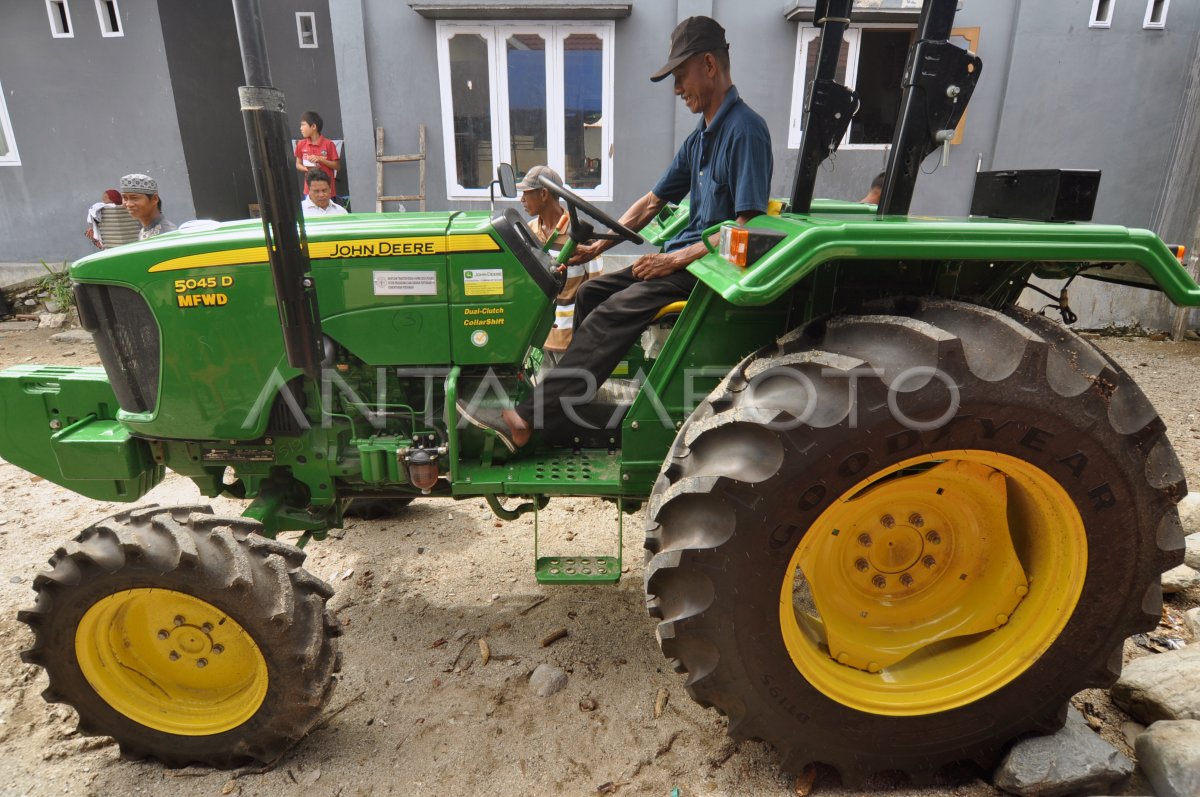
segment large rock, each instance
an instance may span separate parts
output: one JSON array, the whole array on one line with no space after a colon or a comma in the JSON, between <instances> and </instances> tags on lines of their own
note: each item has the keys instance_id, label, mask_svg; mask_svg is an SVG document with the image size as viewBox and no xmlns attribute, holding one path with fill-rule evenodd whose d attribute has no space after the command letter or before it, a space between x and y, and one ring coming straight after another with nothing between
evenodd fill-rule
<instances>
[{"instance_id":1,"label":"large rock","mask_svg":"<svg viewBox=\"0 0 1200 797\"><path fill-rule=\"evenodd\" d=\"M1184 564L1194 569L1200 570L1200 533L1191 533L1185 539L1185 543L1186 547Z\"/></svg>"},{"instance_id":2,"label":"large rock","mask_svg":"<svg viewBox=\"0 0 1200 797\"><path fill-rule=\"evenodd\" d=\"M1200 607L1189 609L1185 614L1185 623L1195 640L1200 644Z\"/></svg>"},{"instance_id":3,"label":"large rock","mask_svg":"<svg viewBox=\"0 0 1200 797\"><path fill-rule=\"evenodd\" d=\"M1200 492L1189 492L1178 505L1178 509L1182 526L1184 533L1188 535L1200 533Z\"/></svg>"},{"instance_id":4,"label":"large rock","mask_svg":"<svg viewBox=\"0 0 1200 797\"><path fill-rule=\"evenodd\" d=\"M1172 594L1184 591L1200 585L1200 572L1184 564L1162 573L1161 581L1164 594Z\"/></svg>"},{"instance_id":5,"label":"large rock","mask_svg":"<svg viewBox=\"0 0 1200 797\"><path fill-rule=\"evenodd\" d=\"M1016 743L993 776L993 783L1003 790L1025 797L1053 797L1087 790L1093 794L1121 782L1133 772L1134 766L1128 758L1093 732L1079 712L1071 707L1065 726L1052 735L1029 738Z\"/></svg>"},{"instance_id":6,"label":"large rock","mask_svg":"<svg viewBox=\"0 0 1200 797\"><path fill-rule=\"evenodd\" d=\"M91 333L81 329L79 330L70 330L52 335L50 336L50 340L57 343L93 343L94 341Z\"/></svg>"},{"instance_id":7,"label":"large rock","mask_svg":"<svg viewBox=\"0 0 1200 797\"><path fill-rule=\"evenodd\" d=\"M1158 721L1137 738L1135 748L1140 767L1150 781L1157 797L1200 797L1200 721L1194 720Z\"/></svg>"},{"instance_id":8,"label":"large rock","mask_svg":"<svg viewBox=\"0 0 1200 797\"><path fill-rule=\"evenodd\" d=\"M1120 678L1109 693L1116 704L1134 718L1146 725L1162 720L1192 719L1200 721L1200 644L1193 644L1179 650L1141 657L1126 665Z\"/></svg>"},{"instance_id":9,"label":"large rock","mask_svg":"<svg viewBox=\"0 0 1200 797\"><path fill-rule=\"evenodd\" d=\"M543 663L536 668L530 676L529 685L539 697L549 697L565 688L568 679L566 673L562 670L549 664Z\"/></svg>"}]
</instances>

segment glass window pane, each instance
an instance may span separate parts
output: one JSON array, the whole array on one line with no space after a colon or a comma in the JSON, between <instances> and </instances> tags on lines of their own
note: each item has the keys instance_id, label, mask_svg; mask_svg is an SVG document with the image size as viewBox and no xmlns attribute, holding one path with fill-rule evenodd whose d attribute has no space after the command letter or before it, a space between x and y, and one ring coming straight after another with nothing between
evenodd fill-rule
<instances>
[{"instance_id":1,"label":"glass window pane","mask_svg":"<svg viewBox=\"0 0 1200 797\"><path fill-rule=\"evenodd\" d=\"M564 41L564 131L566 182L574 188L596 188L602 181L603 145L603 41L594 34L571 34Z\"/></svg>"},{"instance_id":2,"label":"glass window pane","mask_svg":"<svg viewBox=\"0 0 1200 797\"><path fill-rule=\"evenodd\" d=\"M492 165L490 84L487 41L480 34L455 34L449 41L450 76L454 124L456 172L458 184L465 188L487 188L492 182Z\"/></svg>"},{"instance_id":3,"label":"glass window pane","mask_svg":"<svg viewBox=\"0 0 1200 797\"><path fill-rule=\"evenodd\" d=\"M822 37L819 33L808 45L806 55L804 98L802 110L807 108L811 92L811 85L816 77L818 56ZM849 42L843 40L835 76L835 82L845 85L846 73L849 54Z\"/></svg>"},{"instance_id":4,"label":"glass window pane","mask_svg":"<svg viewBox=\"0 0 1200 797\"><path fill-rule=\"evenodd\" d=\"M902 95L901 84L909 47L915 32L908 30L876 30L864 29L861 33L856 89L861 103L860 109L852 120L849 142L853 144L886 144L891 142Z\"/></svg>"},{"instance_id":5,"label":"glass window pane","mask_svg":"<svg viewBox=\"0 0 1200 797\"><path fill-rule=\"evenodd\" d=\"M536 34L515 34L507 39L507 65L511 151L511 162L519 180L533 165L548 164L546 74L546 43L544 38Z\"/></svg>"}]
</instances>

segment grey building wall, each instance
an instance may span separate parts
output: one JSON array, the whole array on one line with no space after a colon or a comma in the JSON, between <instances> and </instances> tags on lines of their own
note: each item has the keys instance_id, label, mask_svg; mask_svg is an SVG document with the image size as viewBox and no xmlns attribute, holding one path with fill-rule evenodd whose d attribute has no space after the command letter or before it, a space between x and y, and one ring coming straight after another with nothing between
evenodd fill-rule
<instances>
[{"instance_id":1,"label":"grey building wall","mask_svg":"<svg viewBox=\"0 0 1200 797\"><path fill-rule=\"evenodd\" d=\"M83 236L86 210L106 188L116 188L121 175L139 170L157 178L169 218L180 220L194 217L186 167L173 105L164 43L156 0L122 0L120 7L125 36L102 38L94 2L71 2L74 38L52 38L44 2L5 2L0 10L0 76L22 165L0 167L0 241L4 242L0 261L72 260L95 250Z\"/></svg>"},{"instance_id":2,"label":"grey building wall","mask_svg":"<svg viewBox=\"0 0 1200 797\"><path fill-rule=\"evenodd\" d=\"M302 4L292 0L261 0L268 52L274 85L285 93L292 138L299 138L300 117L305 110L313 110L321 115L324 123L323 134L330 139L344 139L338 74L330 19L329 0L306 0ZM295 16L297 12L314 12L318 48L299 48ZM373 162L373 148L365 153L345 152L347 162L355 157ZM348 182L344 179L345 163L340 170L338 193L346 193ZM297 185L303 179L297 171Z\"/></svg>"},{"instance_id":3,"label":"grey building wall","mask_svg":"<svg viewBox=\"0 0 1200 797\"><path fill-rule=\"evenodd\" d=\"M247 217L249 204L257 201L237 92L244 80L232 3L224 2L198 4L191 0L158 0L180 134L190 178L196 212L199 217L226 220ZM300 48L295 20L296 4L287 0L260 0L273 84L286 94L290 136L299 138L300 115L306 110L316 110L324 119L324 134L332 139L342 138L341 112L327 0L312 0L302 10L314 12L318 48ZM345 194L346 182L342 180L338 191ZM300 186L303 178L296 172L296 185Z\"/></svg>"},{"instance_id":4,"label":"grey building wall","mask_svg":"<svg viewBox=\"0 0 1200 797\"><path fill-rule=\"evenodd\" d=\"M103 38L93 0L69 0L74 37L53 39L44 1L0 2L0 75L21 165L0 167L0 262L69 261L96 251L83 236L86 209L128 172L145 172L157 178L167 217L178 223L199 216L222 219L243 218L255 198L236 90L242 79L231 4L226 1L199 3L189 0L121 0L123 36ZM298 138L299 114L310 106L323 114L329 138L341 138L340 104L327 0L306 1L303 10L315 11L319 48L300 49L296 34L295 3L288 0L262 0L274 81L288 96L291 127Z\"/></svg>"},{"instance_id":5,"label":"grey building wall","mask_svg":"<svg viewBox=\"0 0 1200 797\"><path fill-rule=\"evenodd\" d=\"M1165 31L1142 29L1146 3L1115 3L1111 28L1088 28L1091 0L1064 0L1051 4L1022 0L1019 11L1003 117L999 126L995 159L997 168L1028 167L1100 168L1103 172L1094 220L1138 227L1155 227L1155 213L1171 164L1172 135L1178 124L1187 68L1200 32L1200 6L1194 3L1171 3ZM1170 328L1174 307L1158 293L1139 289L1104 286L1081 279L1072 286L1072 304L1085 327L1138 322L1152 328ZM1171 241L1185 233L1179 229L1154 229ZM1046 303L1045 299L1030 298L1030 303Z\"/></svg>"},{"instance_id":6,"label":"grey building wall","mask_svg":"<svg viewBox=\"0 0 1200 797\"><path fill-rule=\"evenodd\" d=\"M190 181L195 212L198 217L223 220L246 217L248 203L255 202L255 190L236 87L244 83L232 4L198 4L184 0L158 0L171 83L174 109Z\"/></svg>"},{"instance_id":7,"label":"grey building wall","mask_svg":"<svg viewBox=\"0 0 1200 797\"><path fill-rule=\"evenodd\" d=\"M1171 143L1178 126L1188 67L1200 29L1200 4L1173 2L1165 30L1142 30L1145 2L1116 2L1111 29L1088 29L1091 0L962 0L955 27L979 27L984 70L967 115L963 141L952 148L946 167L931 156L913 199L913 214L962 216L968 210L976 169L1068 167L1101 168L1104 172L1095 220L1155 228L1163 185L1172 163ZM773 194L788 195L797 154L787 144L798 23L785 21L785 12L798 4L733 0L632 0L632 14L615 22L615 199L605 208L616 215L651 186L695 121L672 94L669 83L651 84L646 78L664 60L670 31L678 20L693 14L712 14L728 29L735 82L750 105L765 117L774 134L775 166ZM446 200L434 22L394 0L338 0L333 4L340 43L357 46L366 63L365 74L343 74L342 87L347 128L386 127L389 152L415 152L417 124L428 125L428 200L430 209L477 208L485 204ZM1149 326L1169 327L1174 308L1157 293L1078 280L1072 287L1072 301L1084 327L1138 321ZM886 149L844 150L824 166L816 189L819 196L857 199L886 162ZM386 193L416 193L416 168L389 167ZM861 7L903 8L899 0L862 0ZM563 5L563 18L570 18L572 3L542 0L537 6ZM1181 230L1156 229L1163 237L1182 236ZM349 120L366 108L371 122ZM627 244L619 252L637 252Z\"/></svg>"}]
</instances>

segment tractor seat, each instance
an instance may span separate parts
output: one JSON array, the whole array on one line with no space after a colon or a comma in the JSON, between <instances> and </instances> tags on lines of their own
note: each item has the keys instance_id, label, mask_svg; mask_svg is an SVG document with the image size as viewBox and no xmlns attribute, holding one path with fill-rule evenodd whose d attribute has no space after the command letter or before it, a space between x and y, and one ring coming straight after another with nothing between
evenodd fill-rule
<instances>
[{"instance_id":1,"label":"tractor seat","mask_svg":"<svg viewBox=\"0 0 1200 797\"><path fill-rule=\"evenodd\" d=\"M676 316L682 313L686 305L686 300L674 302L663 307L658 311L653 320L656 322L666 317L674 315Z\"/></svg>"}]
</instances>

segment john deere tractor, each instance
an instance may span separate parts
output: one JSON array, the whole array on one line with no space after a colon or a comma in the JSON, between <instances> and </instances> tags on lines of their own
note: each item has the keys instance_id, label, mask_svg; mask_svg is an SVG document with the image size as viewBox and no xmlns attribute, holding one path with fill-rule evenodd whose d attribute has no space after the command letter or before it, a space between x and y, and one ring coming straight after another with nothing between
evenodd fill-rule
<instances>
[{"instance_id":1,"label":"john deere tractor","mask_svg":"<svg viewBox=\"0 0 1200 797\"><path fill-rule=\"evenodd\" d=\"M699 282L685 305L669 309L629 359L632 390L604 392L573 414L573 424L512 454L492 433L461 422L456 401L521 400L533 387L532 353L550 330L561 270L514 211L371 214L304 222L294 198L281 95L271 87L254 0L236 0L247 81L240 95L265 219L164 236L84 258L71 267L82 325L93 333L104 369L27 365L0 372L0 457L95 500L136 502L171 469L193 480L203 495L248 499L242 518L216 518L204 507L134 509L98 522L59 548L35 580L36 604L19 615L35 636L23 658L48 672L47 699L75 707L83 733L115 736L125 754L222 766L276 758L317 721L338 672L337 628L325 611L331 588L302 569L303 551L274 537L295 530L304 544L338 526L351 502L484 498L503 519L537 510L555 496L602 496L628 511L647 504L645 588L659 643L694 699L727 715L730 735L771 742L788 770L823 761L852 781L882 769L926 776L956 761L992 765L1015 736L1058 728L1072 694L1116 679L1125 637L1154 627L1161 609L1159 574L1183 559L1176 503L1186 492L1183 473L1154 408L1119 365L1063 325L1014 304L1032 277L1092 277L1159 288L1179 305L1200 305L1200 290L1165 243L1149 231L1089 223L1098 173L1013 171L980 175L969 219L908 217L920 165L957 127L983 64L949 42L956 0L926 0L910 57L880 206L811 200L817 167L842 138L859 101L833 78L851 0L818 1L814 23L824 28L795 184L782 212L708 230L709 253L689 267ZM622 571L617 557L537 557L534 575L544 583L613 583ZM554 187L570 206L570 244L600 235L643 239L568 190ZM654 224L659 241L689 213L685 207Z\"/></svg>"}]
</instances>

